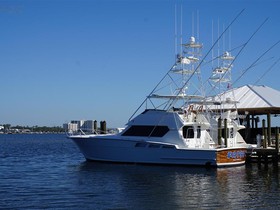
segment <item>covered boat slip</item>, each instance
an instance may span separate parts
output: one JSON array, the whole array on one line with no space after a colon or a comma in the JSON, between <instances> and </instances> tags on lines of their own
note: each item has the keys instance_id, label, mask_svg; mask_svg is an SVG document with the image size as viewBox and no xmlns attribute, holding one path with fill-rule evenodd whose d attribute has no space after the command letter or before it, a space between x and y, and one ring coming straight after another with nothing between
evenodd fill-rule
<instances>
[{"instance_id":1,"label":"covered boat slip","mask_svg":"<svg viewBox=\"0 0 280 210\"><path fill-rule=\"evenodd\" d=\"M257 134L265 136L265 129L267 129L267 136L268 144L270 144L275 137L276 129L271 127L271 121L272 116L276 117L280 117L280 91L271 88L267 86L259 85L261 86L249 85L243 86L224 93L223 98L229 98L233 94L238 102L236 105L240 116L241 124L245 125L246 129L240 131L247 143L256 143L256 138ZM223 107L226 110L234 110L236 107L228 105ZM265 118L261 121L260 118ZM212 108L214 111L215 109L213 106Z\"/></svg>"}]
</instances>

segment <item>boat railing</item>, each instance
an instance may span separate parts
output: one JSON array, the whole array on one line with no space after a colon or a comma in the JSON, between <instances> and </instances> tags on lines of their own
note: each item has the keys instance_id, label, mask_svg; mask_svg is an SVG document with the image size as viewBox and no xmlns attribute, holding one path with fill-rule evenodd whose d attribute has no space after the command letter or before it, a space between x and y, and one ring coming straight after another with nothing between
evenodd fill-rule
<instances>
[{"instance_id":1,"label":"boat railing","mask_svg":"<svg viewBox=\"0 0 280 210\"><path fill-rule=\"evenodd\" d=\"M96 135L101 134L95 130L94 130L91 132L86 132L81 129L77 130L79 131L74 131L76 132L69 130L71 131L66 132L66 135L69 137L77 135L85 136L88 135Z\"/></svg>"}]
</instances>

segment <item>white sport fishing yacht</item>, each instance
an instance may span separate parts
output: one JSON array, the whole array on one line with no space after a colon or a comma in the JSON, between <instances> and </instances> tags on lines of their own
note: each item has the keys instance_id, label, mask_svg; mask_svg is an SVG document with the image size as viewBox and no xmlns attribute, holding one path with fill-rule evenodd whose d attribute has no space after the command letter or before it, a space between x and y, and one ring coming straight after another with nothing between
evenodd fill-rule
<instances>
[{"instance_id":1,"label":"white sport fishing yacht","mask_svg":"<svg viewBox=\"0 0 280 210\"><path fill-rule=\"evenodd\" d=\"M69 136L76 144L87 160L126 163L153 164L186 165L215 166L213 167L234 166L241 165L245 163L247 145L238 131L244 128L239 122L237 110L223 110L223 104L233 104L237 103L232 99L220 97L213 97L211 98L203 96L203 88L197 88L195 92L190 89L194 86L194 81L201 81L200 72L200 68L202 61L200 60L202 44L196 42L195 38L191 37L188 43L182 45L184 49L181 55L177 56L176 62L145 100L129 120L125 128L119 134L85 135L75 135ZM230 70L231 66L227 64L227 66L214 69L212 80L219 82L223 81L223 76ZM231 56L226 53L224 53L225 60L231 60ZM169 94L163 94L164 89L167 89ZM145 106L141 113L136 116L143 106ZM208 107L215 108L215 110Z\"/></svg>"}]
</instances>

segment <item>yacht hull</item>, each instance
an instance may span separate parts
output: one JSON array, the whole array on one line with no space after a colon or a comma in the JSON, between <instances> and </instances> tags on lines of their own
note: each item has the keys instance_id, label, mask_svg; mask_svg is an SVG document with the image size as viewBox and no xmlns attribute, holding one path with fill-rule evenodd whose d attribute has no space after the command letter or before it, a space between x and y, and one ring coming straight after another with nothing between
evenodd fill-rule
<instances>
[{"instance_id":1,"label":"yacht hull","mask_svg":"<svg viewBox=\"0 0 280 210\"><path fill-rule=\"evenodd\" d=\"M109 136L103 137L89 137L76 136L70 137L76 144L87 160L123 163L153 164L182 165L212 166L216 167L233 166L245 164L246 148L241 147L237 148L200 149L194 149L188 148L180 149L172 145L167 144L134 140L116 139Z\"/></svg>"}]
</instances>

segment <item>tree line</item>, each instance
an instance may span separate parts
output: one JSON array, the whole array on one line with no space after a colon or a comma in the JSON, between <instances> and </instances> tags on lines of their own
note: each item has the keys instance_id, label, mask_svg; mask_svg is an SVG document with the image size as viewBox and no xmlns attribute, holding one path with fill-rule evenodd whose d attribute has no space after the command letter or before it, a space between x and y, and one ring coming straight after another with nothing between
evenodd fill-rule
<instances>
[{"instance_id":1,"label":"tree line","mask_svg":"<svg viewBox=\"0 0 280 210\"><path fill-rule=\"evenodd\" d=\"M59 126L50 126L52 127L46 126L23 126L19 125L13 126L10 124L4 124L0 127L2 127L2 132L6 133L21 132L32 132L39 133L41 132L46 133L48 132L53 133L57 133L64 132L63 128Z\"/></svg>"}]
</instances>

